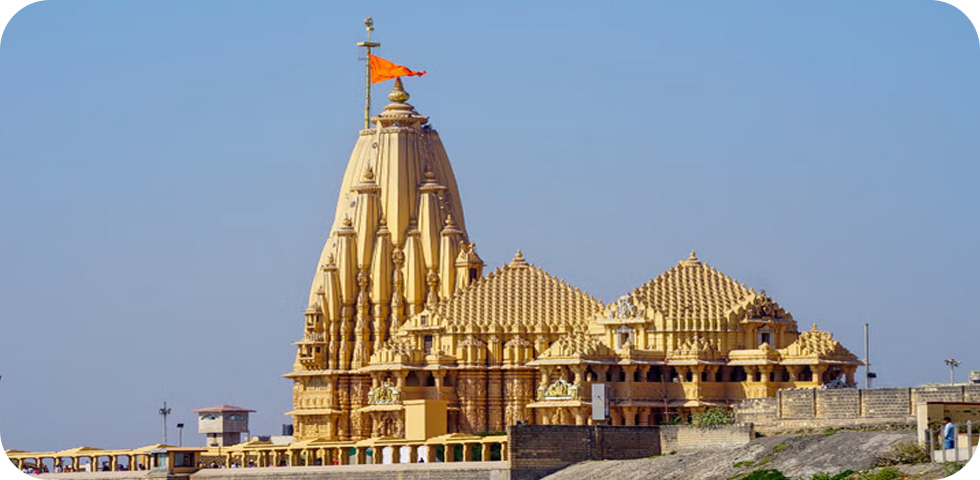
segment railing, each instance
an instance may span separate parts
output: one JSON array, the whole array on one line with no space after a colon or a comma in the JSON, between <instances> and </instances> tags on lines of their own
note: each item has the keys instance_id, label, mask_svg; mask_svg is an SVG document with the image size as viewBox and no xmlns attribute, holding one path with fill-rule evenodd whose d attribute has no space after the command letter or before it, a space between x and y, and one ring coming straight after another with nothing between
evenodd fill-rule
<instances>
[{"instance_id":1,"label":"railing","mask_svg":"<svg viewBox=\"0 0 980 480\"><path fill-rule=\"evenodd\" d=\"M946 448L945 439L941 438L943 429L926 429L925 433L928 443L928 449L930 456L932 462L962 462L969 461L976 451L976 447L974 443L974 434L980 442L980 430L974 432L974 425L972 421L968 421L962 426L965 426L965 434L959 434L959 425L953 425L955 434L952 448ZM978 423L977 427L980 427L980 423Z\"/></svg>"}]
</instances>

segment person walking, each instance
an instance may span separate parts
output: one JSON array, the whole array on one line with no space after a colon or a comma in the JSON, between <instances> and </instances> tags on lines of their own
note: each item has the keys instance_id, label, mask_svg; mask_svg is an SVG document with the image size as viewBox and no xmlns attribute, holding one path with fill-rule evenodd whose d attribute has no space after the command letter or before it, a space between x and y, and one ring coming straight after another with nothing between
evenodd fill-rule
<instances>
[{"instance_id":1,"label":"person walking","mask_svg":"<svg viewBox=\"0 0 980 480\"><path fill-rule=\"evenodd\" d=\"M955 447L955 443L956 427L951 421L951 417L944 417L944 425L942 431L942 436L944 441L944 445L945 449L951 449Z\"/></svg>"}]
</instances>

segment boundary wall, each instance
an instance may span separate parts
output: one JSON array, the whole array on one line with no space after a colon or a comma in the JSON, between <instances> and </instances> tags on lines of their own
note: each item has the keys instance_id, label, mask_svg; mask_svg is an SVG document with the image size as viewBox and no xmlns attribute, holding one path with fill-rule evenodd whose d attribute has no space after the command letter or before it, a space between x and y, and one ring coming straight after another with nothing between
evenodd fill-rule
<instances>
[{"instance_id":1,"label":"boundary wall","mask_svg":"<svg viewBox=\"0 0 980 480\"><path fill-rule=\"evenodd\" d=\"M734 406L737 423L753 423L756 431L766 434L806 429L881 427L916 427L918 408L928 402L980 402L980 385L955 385L950 386L856 389L830 389L800 388L779 390L775 397L747 399Z\"/></svg>"},{"instance_id":2,"label":"boundary wall","mask_svg":"<svg viewBox=\"0 0 980 480\"><path fill-rule=\"evenodd\" d=\"M685 425L663 426L620 426L517 425L508 427L511 480L531 480L538 479L572 464L592 460L616 460L640 458L661 455L668 452L741 446L749 442L753 436L752 425L729 425L703 428Z\"/></svg>"}]
</instances>

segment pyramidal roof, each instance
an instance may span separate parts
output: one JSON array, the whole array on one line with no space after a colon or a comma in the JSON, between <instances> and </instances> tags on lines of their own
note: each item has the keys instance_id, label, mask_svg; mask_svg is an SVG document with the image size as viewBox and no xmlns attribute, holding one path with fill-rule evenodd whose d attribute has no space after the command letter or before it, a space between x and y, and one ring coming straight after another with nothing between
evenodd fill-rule
<instances>
[{"instance_id":1,"label":"pyramidal roof","mask_svg":"<svg viewBox=\"0 0 980 480\"><path fill-rule=\"evenodd\" d=\"M689 320L724 321L732 311L748 306L758 296L756 292L719 271L700 261L693 250L689 257L662 274L633 291L634 301L646 308L651 308L663 314L665 319L679 321Z\"/></svg>"},{"instance_id":2,"label":"pyramidal roof","mask_svg":"<svg viewBox=\"0 0 980 480\"><path fill-rule=\"evenodd\" d=\"M588 319L604 308L602 303L587 293L579 290L527 262L519 250L509 264L490 273L484 278L439 305L435 311L446 323L459 325L474 324L483 326L498 322L502 325L513 325L522 321L530 330L541 321L550 328L560 326L567 321L574 329L585 328Z\"/></svg>"}]
</instances>

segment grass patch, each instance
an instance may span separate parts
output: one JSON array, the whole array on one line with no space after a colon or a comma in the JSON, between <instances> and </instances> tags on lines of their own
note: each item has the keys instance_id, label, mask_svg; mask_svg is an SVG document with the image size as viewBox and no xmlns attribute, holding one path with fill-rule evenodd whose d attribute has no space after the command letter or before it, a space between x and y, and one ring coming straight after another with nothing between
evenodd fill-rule
<instances>
[{"instance_id":1,"label":"grass patch","mask_svg":"<svg viewBox=\"0 0 980 480\"><path fill-rule=\"evenodd\" d=\"M834 475L827 473L818 473L813 475L810 480L845 480L854 473L852 470L847 470Z\"/></svg>"},{"instance_id":2,"label":"grass patch","mask_svg":"<svg viewBox=\"0 0 980 480\"><path fill-rule=\"evenodd\" d=\"M787 444L785 443L781 443L773 447L772 452L774 454L788 449L789 448Z\"/></svg>"},{"instance_id":3,"label":"grass patch","mask_svg":"<svg viewBox=\"0 0 980 480\"><path fill-rule=\"evenodd\" d=\"M775 469L763 470L757 470L752 472L743 478L742 480L791 480L787 476L780 471Z\"/></svg>"},{"instance_id":4,"label":"grass patch","mask_svg":"<svg viewBox=\"0 0 980 480\"><path fill-rule=\"evenodd\" d=\"M950 476L958 472L965 466L966 462L945 462L942 470L944 477Z\"/></svg>"},{"instance_id":5,"label":"grass patch","mask_svg":"<svg viewBox=\"0 0 980 480\"><path fill-rule=\"evenodd\" d=\"M751 467L755 465L755 462L751 460L744 460L746 461L735 462L737 463L733 464L733 468L742 468Z\"/></svg>"},{"instance_id":6,"label":"grass patch","mask_svg":"<svg viewBox=\"0 0 980 480\"><path fill-rule=\"evenodd\" d=\"M928 451L926 447L920 445L916 442L902 442L895 445L889 453L884 457L878 459L878 466L887 466L901 464L914 464L929 463L931 459Z\"/></svg>"},{"instance_id":7,"label":"grass patch","mask_svg":"<svg viewBox=\"0 0 980 480\"><path fill-rule=\"evenodd\" d=\"M760 467L765 465L769 463L772 459L771 455L768 455L758 462L755 466Z\"/></svg>"},{"instance_id":8,"label":"grass patch","mask_svg":"<svg viewBox=\"0 0 980 480\"><path fill-rule=\"evenodd\" d=\"M820 433L824 437L830 436L836 434L839 430L835 428L827 428Z\"/></svg>"},{"instance_id":9,"label":"grass patch","mask_svg":"<svg viewBox=\"0 0 980 480\"><path fill-rule=\"evenodd\" d=\"M857 477L857 480L896 480L902 478L902 474L896 469L892 467L888 467L877 472L869 473Z\"/></svg>"}]
</instances>

